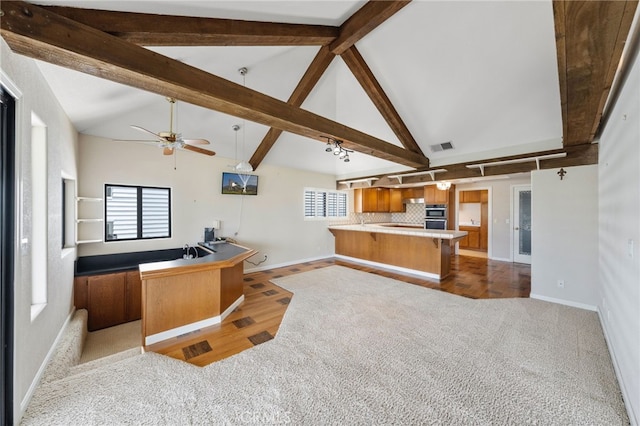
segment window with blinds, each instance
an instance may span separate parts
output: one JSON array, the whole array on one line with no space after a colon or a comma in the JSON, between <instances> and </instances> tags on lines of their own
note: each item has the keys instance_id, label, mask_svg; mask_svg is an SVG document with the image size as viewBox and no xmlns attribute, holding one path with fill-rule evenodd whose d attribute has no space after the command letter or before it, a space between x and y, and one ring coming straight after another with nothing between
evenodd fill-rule
<instances>
[{"instance_id":1,"label":"window with blinds","mask_svg":"<svg viewBox=\"0 0 640 426\"><path fill-rule=\"evenodd\" d=\"M105 241L163 238L171 236L170 224L171 220L170 204L170 188L164 188L116 185L105 185Z\"/></svg>"},{"instance_id":2,"label":"window with blinds","mask_svg":"<svg viewBox=\"0 0 640 426\"><path fill-rule=\"evenodd\" d=\"M306 219L319 218L347 218L347 193L342 191L336 191L324 190L305 188L304 193L304 216Z\"/></svg>"}]
</instances>

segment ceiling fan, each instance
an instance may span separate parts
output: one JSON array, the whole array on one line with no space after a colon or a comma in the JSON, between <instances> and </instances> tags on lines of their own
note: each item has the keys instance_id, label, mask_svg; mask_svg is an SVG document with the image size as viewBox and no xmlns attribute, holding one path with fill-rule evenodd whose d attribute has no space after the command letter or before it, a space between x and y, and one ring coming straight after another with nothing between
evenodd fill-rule
<instances>
[{"instance_id":1,"label":"ceiling fan","mask_svg":"<svg viewBox=\"0 0 640 426\"><path fill-rule=\"evenodd\" d=\"M163 155L171 155L175 153L175 149L183 149L210 156L215 155L215 152L202 148L196 145L210 145L209 141L205 139L184 139L181 134L173 131L174 114L174 110L176 99L167 96L167 100L170 104L170 120L169 131L156 133L136 125L131 125L131 127L137 130L153 135L157 139L154 141L134 141L137 142L160 144L158 145L163 148Z\"/></svg>"}]
</instances>

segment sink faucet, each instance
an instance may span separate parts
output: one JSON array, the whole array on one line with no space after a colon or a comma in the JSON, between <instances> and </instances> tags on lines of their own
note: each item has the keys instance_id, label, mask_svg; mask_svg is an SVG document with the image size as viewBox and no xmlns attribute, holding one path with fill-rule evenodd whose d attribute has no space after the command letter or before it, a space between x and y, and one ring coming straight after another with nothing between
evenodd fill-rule
<instances>
[{"instance_id":1,"label":"sink faucet","mask_svg":"<svg viewBox=\"0 0 640 426\"><path fill-rule=\"evenodd\" d=\"M193 257L193 255L189 254L189 252L191 248L189 245L190 244L185 244L183 248L183 249L185 252L183 256L183 259L192 259Z\"/></svg>"}]
</instances>

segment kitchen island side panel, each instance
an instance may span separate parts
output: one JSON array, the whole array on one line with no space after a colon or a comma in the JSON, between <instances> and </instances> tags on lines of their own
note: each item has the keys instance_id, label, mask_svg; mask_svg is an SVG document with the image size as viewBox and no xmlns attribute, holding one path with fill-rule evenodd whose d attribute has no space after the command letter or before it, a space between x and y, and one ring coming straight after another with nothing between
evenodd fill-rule
<instances>
[{"instance_id":1,"label":"kitchen island side panel","mask_svg":"<svg viewBox=\"0 0 640 426\"><path fill-rule=\"evenodd\" d=\"M335 237L335 250L336 254L400 267L433 274L443 277L449 272L450 250L448 243L436 238L373 232L365 232L331 229Z\"/></svg>"}]
</instances>

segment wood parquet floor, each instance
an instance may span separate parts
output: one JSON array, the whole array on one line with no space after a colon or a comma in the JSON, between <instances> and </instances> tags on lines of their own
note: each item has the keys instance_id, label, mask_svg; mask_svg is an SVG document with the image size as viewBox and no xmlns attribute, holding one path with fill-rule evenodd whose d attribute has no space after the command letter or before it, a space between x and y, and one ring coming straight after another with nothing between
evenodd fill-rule
<instances>
[{"instance_id":1,"label":"wood parquet floor","mask_svg":"<svg viewBox=\"0 0 640 426\"><path fill-rule=\"evenodd\" d=\"M530 265L496 261L480 258L464 256L453 256L451 268L452 272L449 277L441 281L406 275L390 270L385 270L332 258L325 259L257 272L244 275L245 301L220 324L180 336L170 340L146 347L146 351L152 351L200 366L204 366L233 355L274 338L290 301L294 294L270 282L272 279L334 265L339 265L391 278L408 283L476 299L487 298L529 297L530 289Z\"/></svg>"}]
</instances>

